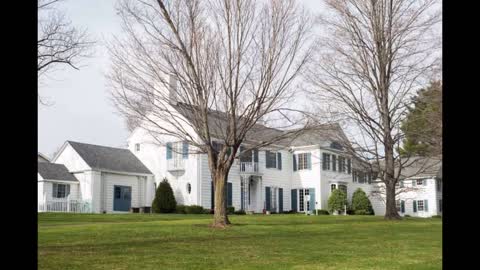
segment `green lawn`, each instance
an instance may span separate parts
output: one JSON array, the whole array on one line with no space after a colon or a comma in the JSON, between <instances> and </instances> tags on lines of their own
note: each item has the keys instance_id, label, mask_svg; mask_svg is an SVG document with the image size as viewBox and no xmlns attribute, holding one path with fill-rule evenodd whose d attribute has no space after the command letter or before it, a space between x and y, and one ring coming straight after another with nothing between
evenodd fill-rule
<instances>
[{"instance_id":1,"label":"green lawn","mask_svg":"<svg viewBox=\"0 0 480 270\"><path fill-rule=\"evenodd\" d=\"M344 216L262 215L230 216L233 226L225 230L214 230L208 227L212 215L167 215L127 214L122 215L68 214L40 213L38 217L38 269L303 269L441 269L442 255L442 219L421 219L411 218L400 221L384 221L382 217L364 216Z\"/></svg>"}]
</instances>

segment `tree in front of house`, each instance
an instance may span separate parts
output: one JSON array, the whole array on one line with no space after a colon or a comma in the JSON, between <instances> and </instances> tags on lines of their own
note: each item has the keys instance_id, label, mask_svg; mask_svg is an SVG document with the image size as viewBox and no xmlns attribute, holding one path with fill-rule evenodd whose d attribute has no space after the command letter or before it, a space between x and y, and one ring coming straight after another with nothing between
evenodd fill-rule
<instances>
[{"instance_id":1,"label":"tree in front of house","mask_svg":"<svg viewBox=\"0 0 480 270\"><path fill-rule=\"evenodd\" d=\"M328 117L335 121L340 121L348 125L352 143L345 144L345 148L350 154L368 162L371 171L378 170L378 180L385 185L386 201L385 219L401 219L396 207L396 186L401 178L402 169L410 166L416 160L400 155L398 150L405 136L401 126L408 112L408 106L417 89L424 87L434 77L440 63L441 53L440 31L441 27L441 11L438 0L377 0L373 1L357 0L326 0L325 13L318 18L325 30L326 36L319 41L317 64L310 68L310 73L306 76L312 84L313 100L320 102L317 111L325 110L318 117Z\"/></svg>"},{"instance_id":2,"label":"tree in front of house","mask_svg":"<svg viewBox=\"0 0 480 270\"><path fill-rule=\"evenodd\" d=\"M309 41L313 20L306 10L296 0L283 0L257 1L252 0L232 1L181 0L171 1L145 1L121 0L116 7L122 23L124 37L117 36L109 45L112 63L108 78L114 103L120 113L124 115L130 128L138 126L147 131L160 146L166 146L165 135L190 146L188 152L196 154L206 154L214 189L214 204L213 227L223 228L230 223L226 207L227 176L236 158L253 150L296 136L311 125L295 98L299 96L300 83L299 78L313 51ZM288 130L284 132L274 132L273 127ZM259 122L270 128L260 128ZM241 145L246 147L241 151Z\"/></svg>"},{"instance_id":3,"label":"tree in front of house","mask_svg":"<svg viewBox=\"0 0 480 270\"><path fill-rule=\"evenodd\" d=\"M334 189L336 190L333 190L328 200L328 209L330 213L336 213L344 211L347 204L347 196L345 192L343 190L339 189Z\"/></svg>"},{"instance_id":4,"label":"tree in front of house","mask_svg":"<svg viewBox=\"0 0 480 270\"><path fill-rule=\"evenodd\" d=\"M360 188L359 188L353 193L352 198L352 202L351 207L355 214L364 214L373 215L373 208L371 203L368 197L364 191Z\"/></svg>"},{"instance_id":5,"label":"tree in front of house","mask_svg":"<svg viewBox=\"0 0 480 270\"><path fill-rule=\"evenodd\" d=\"M165 178L164 178L157 189L155 195L155 197L152 204L152 209L154 213L171 213L175 211L176 207L176 201L174 196L173 191L167 179Z\"/></svg>"},{"instance_id":6,"label":"tree in front of house","mask_svg":"<svg viewBox=\"0 0 480 270\"><path fill-rule=\"evenodd\" d=\"M417 96L413 97L413 106L409 107L408 113L406 118L402 124L401 128L405 134L405 138L400 153L405 156L435 156L442 153L442 81L432 81L429 86L419 91Z\"/></svg>"}]
</instances>

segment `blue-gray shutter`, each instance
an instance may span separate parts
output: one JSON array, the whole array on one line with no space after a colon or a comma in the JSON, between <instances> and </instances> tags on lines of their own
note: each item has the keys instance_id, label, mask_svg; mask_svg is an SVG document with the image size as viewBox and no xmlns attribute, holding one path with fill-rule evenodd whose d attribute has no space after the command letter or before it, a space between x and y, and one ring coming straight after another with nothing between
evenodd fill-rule
<instances>
[{"instance_id":1,"label":"blue-gray shutter","mask_svg":"<svg viewBox=\"0 0 480 270\"><path fill-rule=\"evenodd\" d=\"M311 153L307 153L306 155L307 161L307 169L311 169L312 168L311 159Z\"/></svg>"},{"instance_id":2,"label":"blue-gray shutter","mask_svg":"<svg viewBox=\"0 0 480 270\"><path fill-rule=\"evenodd\" d=\"M277 160L278 166L276 167L280 170L282 170L282 157L280 152L278 153L277 154Z\"/></svg>"},{"instance_id":3,"label":"blue-gray shutter","mask_svg":"<svg viewBox=\"0 0 480 270\"><path fill-rule=\"evenodd\" d=\"M52 197L55 198L57 197L58 189L58 185L55 183L53 183L52 193Z\"/></svg>"},{"instance_id":4,"label":"blue-gray shutter","mask_svg":"<svg viewBox=\"0 0 480 270\"><path fill-rule=\"evenodd\" d=\"M241 203L241 210L244 210L245 206L244 205L244 190L242 190L242 183L240 183Z\"/></svg>"},{"instance_id":5,"label":"blue-gray shutter","mask_svg":"<svg viewBox=\"0 0 480 270\"><path fill-rule=\"evenodd\" d=\"M172 159L172 142L171 144L170 142L166 144L166 158L167 160Z\"/></svg>"},{"instance_id":6,"label":"blue-gray shutter","mask_svg":"<svg viewBox=\"0 0 480 270\"><path fill-rule=\"evenodd\" d=\"M266 204L266 210L269 211L270 211L270 207L271 193L270 187L266 186L268 187L265 187L265 192L266 192L265 196Z\"/></svg>"},{"instance_id":7,"label":"blue-gray shutter","mask_svg":"<svg viewBox=\"0 0 480 270\"><path fill-rule=\"evenodd\" d=\"M405 213L405 202L403 199L401 202L401 213Z\"/></svg>"},{"instance_id":8,"label":"blue-gray shutter","mask_svg":"<svg viewBox=\"0 0 480 270\"><path fill-rule=\"evenodd\" d=\"M417 202L415 199L413 202L413 212L417 212Z\"/></svg>"},{"instance_id":9,"label":"blue-gray shutter","mask_svg":"<svg viewBox=\"0 0 480 270\"><path fill-rule=\"evenodd\" d=\"M314 210L316 209L315 202L316 202L315 197L315 188L311 188L309 189L310 201L310 210Z\"/></svg>"},{"instance_id":10,"label":"blue-gray shutter","mask_svg":"<svg viewBox=\"0 0 480 270\"><path fill-rule=\"evenodd\" d=\"M259 161L258 154L258 152L259 154L258 149L254 149L254 162L258 162Z\"/></svg>"},{"instance_id":11,"label":"blue-gray shutter","mask_svg":"<svg viewBox=\"0 0 480 270\"><path fill-rule=\"evenodd\" d=\"M428 212L428 200L424 200L424 211L427 212Z\"/></svg>"},{"instance_id":12,"label":"blue-gray shutter","mask_svg":"<svg viewBox=\"0 0 480 270\"><path fill-rule=\"evenodd\" d=\"M298 155L294 154L293 155L293 171L297 171L297 165L296 156Z\"/></svg>"},{"instance_id":13,"label":"blue-gray shutter","mask_svg":"<svg viewBox=\"0 0 480 270\"><path fill-rule=\"evenodd\" d=\"M291 192L291 210L295 211L299 211L297 209L297 189L292 189Z\"/></svg>"},{"instance_id":14,"label":"blue-gray shutter","mask_svg":"<svg viewBox=\"0 0 480 270\"><path fill-rule=\"evenodd\" d=\"M265 152L265 162L266 168L270 168L274 167L272 165L271 159L270 161L269 155L271 152L267 150Z\"/></svg>"},{"instance_id":15,"label":"blue-gray shutter","mask_svg":"<svg viewBox=\"0 0 480 270\"><path fill-rule=\"evenodd\" d=\"M278 196L279 198L279 213L282 213L283 211L283 188L279 188L279 192L278 190L279 194Z\"/></svg>"},{"instance_id":16,"label":"blue-gray shutter","mask_svg":"<svg viewBox=\"0 0 480 270\"><path fill-rule=\"evenodd\" d=\"M188 142L183 142L183 147L182 151L183 149L182 153L183 151L182 155L183 159L188 159L188 156L189 146Z\"/></svg>"},{"instance_id":17,"label":"blue-gray shutter","mask_svg":"<svg viewBox=\"0 0 480 270\"><path fill-rule=\"evenodd\" d=\"M227 206L231 206L233 205L232 198L232 184L233 183L229 182L227 184Z\"/></svg>"},{"instance_id":18,"label":"blue-gray shutter","mask_svg":"<svg viewBox=\"0 0 480 270\"><path fill-rule=\"evenodd\" d=\"M65 197L68 197L70 193L70 184L67 184L66 187Z\"/></svg>"}]
</instances>

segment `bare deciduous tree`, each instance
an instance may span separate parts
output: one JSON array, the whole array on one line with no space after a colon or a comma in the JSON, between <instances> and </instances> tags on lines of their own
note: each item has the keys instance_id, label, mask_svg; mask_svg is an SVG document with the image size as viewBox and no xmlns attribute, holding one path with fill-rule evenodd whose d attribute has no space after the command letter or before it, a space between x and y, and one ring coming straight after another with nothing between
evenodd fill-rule
<instances>
[{"instance_id":1,"label":"bare deciduous tree","mask_svg":"<svg viewBox=\"0 0 480 270\"><path fill-rule=\"evenodd\" d=\"M166 143L160 139L165 135L174 136L180 141L187 141L197 153L206 153L214 186L214 220L212 226L221 228L230 223L226 211L226 184L229 171L236 157L255 148L266 146L293 137L309 127L309 122L302 111L288 105L299 92L296 80L310 58L311 52L308 41L312 19L294 0L283 1L275 0L260 2L249 0L222 0L134 1L124 0L119 3L118 13L123 23L125 38L115 37L109 46L112 59L112 67L108 77L111 84L113 100L120 112L128 118L137 119L142 128L148 131L159 145ZM288 130L283 131L259 125L259 122ZM241 154L239 148L242 143L247 146Z\"/></svg>"},{"instance_id":2,"label":"bare deciduous tree","mask_svg":"<svg viewBox=\"0 0 480 270\"><path fill-rule=\"evenodd\" d=\"M402 169L410 162L408 157L401 157L398 153L398 148L404 138L400 126L409 104L410 98L415 91L425 85L432 78L431 71L438 71L437 63L438 43L436 30L441 17L434 0L326 0L329 14L319 18L328 35L320 41L318 62L309 74L309 80L315 87L315 96L329 105L323 108L331 117L349 124L351 130L356 127L356 138L352 143L351 152L368 161L379 172L379 178L385 184L386 200L386 219L399 219L395 204L395 187L400 177Z\"/></svg>"},{"instance_id":3,"label":"bare deciduous tree","mask_svg":"<svg viewBox=\"0 0 480 270\"><path fill-rule=\"evenodd\" d=\"M74 27L70 21L66 18L65 13L57 9L55 5L62 0L38 0L38 18L37 67L38 77L40 80L49 73L53 71L56 66L66 65L78 70L79 68L78 64L81 58L87 57L91 55L91 48L94 43L89 37L86 29L81 29ZM39 97L41 104L48 105L43 100Z\"/></svg>"}]
</instances>

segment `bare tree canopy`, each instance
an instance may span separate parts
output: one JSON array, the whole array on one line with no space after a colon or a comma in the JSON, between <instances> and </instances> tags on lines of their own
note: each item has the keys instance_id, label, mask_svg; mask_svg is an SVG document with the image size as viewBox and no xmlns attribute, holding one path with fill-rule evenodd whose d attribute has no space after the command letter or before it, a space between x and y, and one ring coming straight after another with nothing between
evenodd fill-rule
<instances>
[{"instance_id":1,"label":"bare tree canopy","mask_svg":"<svg viewBox=\"0 0 480 270\"><path fill-rule=\"evenodd\" d=\"M112 60L111 71L108 75L111 86L113 100L119 110L129 120L137 123L156 139L167 134L192 145L198 152L207 154L215 190L215 211L213 227L223 227L229 223L225 207L225 192L226 178L241 144L248 141L247 151L253 148L270 145L300 133L309 123L302 111L289 105L300 92L297 80L311 56L309 44L310 30L312 25L311 16L293 0L284 1L274 0L262 2L250 0L234 1L209 0L147 1L121 0L118 6L118 13L122 20L125 37L115 37L109 46ZM259 125L259 123L284 129L292 129L285 132Z\"/></svg>"},{"instance_id":2,"label":"bare tree canopy","mask_svg":"<svg viewBox=\"0 0 480 270\"><path fill-rule=\"evenodd\" d=\"M86 29L81 29L73 26L71 22L66 17L65 13L59 10L56 6L61 0L38 0L38 20L37 65L38 77L40 80L53 71L57 67L65 65L78 70L79 68L79 62L82 58L91 56L91 49L94 42L89 37ZM39 100L43 104L42 99Z\"/></svg>"},{"instance_id":3,"label":"bare tree canopy","mask_svg":"<svg viewBox=\"0 0 480 270\"><path fill-rule=\"evenodd\" d=\"M327 0L328 14L320 17L320 21L325 28L326 36L321 38L318 44L319 55L315 66L309 72L309 80L314 86L314 94L322 104L329 104L322 108L332 118L345 121L358 132L353 144L352 152L371 163L380 172L379 177L386 184L387 201L386 218L400 219L395 206L395 186L401 174L401 169L409 164L408 157L399 156L398 149L405 136L400 128L406 114L412 96L416 90L426 85L438 71L439 55L438 23L442 21L436 0Z\"/></svg>"}]
</instances>

